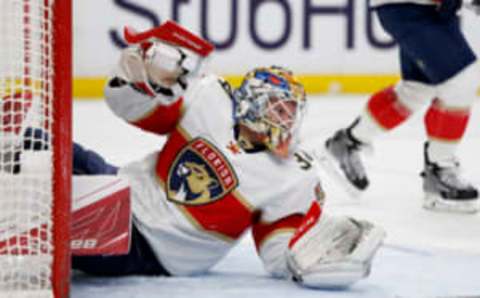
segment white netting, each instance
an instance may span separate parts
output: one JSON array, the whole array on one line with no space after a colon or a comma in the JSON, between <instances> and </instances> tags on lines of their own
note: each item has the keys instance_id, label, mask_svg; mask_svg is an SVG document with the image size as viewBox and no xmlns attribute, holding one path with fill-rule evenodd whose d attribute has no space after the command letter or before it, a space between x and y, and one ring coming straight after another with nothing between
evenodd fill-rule
<instances>
[{"instance_id":1,"label":"white netting","mask_svg":"<svg viewBox=\"0 0 480 298\"><path fill-rule=\"evenodd\" d=\"M53 252L52 237L52 137L52 66L52 10L53 0L0 0L0 297L53 297L51 280Z\"/></svg>"}]
</instances>

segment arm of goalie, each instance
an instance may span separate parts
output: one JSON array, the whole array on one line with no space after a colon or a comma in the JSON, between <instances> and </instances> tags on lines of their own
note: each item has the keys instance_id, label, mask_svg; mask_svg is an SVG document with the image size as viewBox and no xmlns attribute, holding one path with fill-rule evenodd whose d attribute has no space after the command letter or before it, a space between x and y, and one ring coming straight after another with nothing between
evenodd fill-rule
<instances>
[{"instance_id":1,"label":"arm of goalie","mask_svg":"<svg viewBox=\"0 0 480 298\"><path fill-rule=\"evenodd\" d=\"M319 205L315 202L310 209L300 227L290 241L287 256L287 266L292 275L293 280L304 286L318 288L341 288L350 286L359 280L369 275L373 257L382 243L385 236L384 230L365 221L359 221L346 217L335 217L322 214Z\"/></svg>"},{"instance_id":2,"label":"arm of goalie","mask_svg":"<svg viewBox=\"0 0 480 298\"><path fill-rule=\"evenodd\" d=\"M76 256L93 255L118 255L127 254L130 246L131 224L130 191L127 181L117 176L108 175L73 176L73 191L71 237L71 246L72 254Z\"/></svg>"}]
</instances>

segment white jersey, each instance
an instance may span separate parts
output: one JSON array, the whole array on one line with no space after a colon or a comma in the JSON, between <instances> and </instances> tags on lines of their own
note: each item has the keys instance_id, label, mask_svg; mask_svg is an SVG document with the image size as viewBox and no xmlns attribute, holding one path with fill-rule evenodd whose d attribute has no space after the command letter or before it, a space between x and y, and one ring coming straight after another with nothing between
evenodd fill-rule
<instances>
[{"instance_id":1,"label":"white jersey","mask_svg":"<svg viewBox=\"0 0 480 298\"><path fill-rule=\"evenodd\" d=\"M438 3L438 1L430 0L370 0L370 6L372 7L376 7L381 5L390 4L396 4L407 3L423 5L433 5Z\"/></svg>"},{"instance_id":2,"label":"white jersey","mask_svg":"<svg viewBox=\"0 0 480 298\"><path fill-rule=\"evenodd\" d=\"M193 83L179 100L170 106L159 105L151 98L136 91L129 85L114 88L107 87L106 94L108 104L116 114L130 123L148 131L161 134L168 133L168 139L163 149L121 169L119 174L127 176L131 183L134 223L147 239L163 266L174 275L196 274L208 270L224 256L249 228L253 227L253 234L257 249L268 271L277 276L285 276L287 271L284 257L289 240L313 201L322 193L316 172L307 153L298 152L287 160L281 160L266 152L246 153L237 144L234 131L233 104L227 85L216 76L207 76Z\"/></svg>"}]
</instances>

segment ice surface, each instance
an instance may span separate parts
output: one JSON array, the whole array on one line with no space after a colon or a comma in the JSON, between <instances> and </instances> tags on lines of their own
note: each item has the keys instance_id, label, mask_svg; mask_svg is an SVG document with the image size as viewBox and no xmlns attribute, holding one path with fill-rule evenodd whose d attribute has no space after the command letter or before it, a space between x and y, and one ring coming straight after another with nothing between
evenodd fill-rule
<instances>
[{"instance_id":1,"label":"ice surface","mask_svg":"<svg viewBox=\"0 0 480 298\"><path fill-rule=\"evenodd\" d=\"M347 291L320 291L301 288L289 282L269 278L255 254L251 241L247 236L208 276L181 278L155 278L135 277L108 279L101 279L78 275L74 276L72 287L72 298L93 298L208 297L212 298L225 297L233 298L262 297L290 298L323 297L416 297L434 297L480 295L480 215L460 215L428 212L421 208L422 190L419 176L423 163L423 143L425 135L421 111L405 124L390 134L379 139L375 144L374 155L364 158L372 184L369 189L360 199L352 200L332 179L321 172L324 187L327 193L327 211L333 213L349 214L371 220L383 226L388 234L385 245L375 260L371 276ZM76 101L74 108L74 132L75 140L105 156L110 162L121 165L160 147L163 143L163 138L143 133L114 117L103 101L82 102ZM311 99L303 131L304 143L310 148L318 148L335 129L347 125L363 107L366 97L345 97L322 96ZM466 175L475 185L480 186L480 163L478 156L480 149L480 110L477 106L473 111L470 125L458 153Z\"/></svg>"}]
</instances>

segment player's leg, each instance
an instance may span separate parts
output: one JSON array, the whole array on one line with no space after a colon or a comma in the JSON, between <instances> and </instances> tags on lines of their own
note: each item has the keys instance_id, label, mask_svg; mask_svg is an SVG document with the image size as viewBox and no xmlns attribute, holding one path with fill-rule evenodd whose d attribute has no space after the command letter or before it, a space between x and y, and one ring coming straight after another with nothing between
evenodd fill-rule
<instances>
[{"instance_id":1,"label":"player's leg","mask_svg":"<svg viewBox=\"0 0 480 298\"><path fill-rule=\"evenodd\" d=\"M394 129L404 122L414 113L429 103L435 95L435 90L431 78L426 75L423 66L419 61L417 56L409 54L410 44L405 42L405 36L410 36L412 43L420 43L423 37L415 33L425 17L429 17L431 7L426 8L422 5L406 4L383 5L376 10L383 27L398 43L401 72L401 80L393 86L388 87L372 95L359 119L353 122L349 129L352 136L362 143L370 144L379 136Z\"/></svg>"},{"instance_id":2,"label":"player's leg","mask_svg":"<svg viewBox=\"0 0 480 298\"><path fill-rule=\"evenodd\" d=\"M342 177L357 190L365 190L369 183L368 178L361 159L361 153L367 148L371 146L375 139L391 131L403 123L415 112L426 105L433 96L434 90L432 86L419 82L401 80L399 83L379 91L371 96L364 109L351 125L344 129L340 129L331 138L327 139L325 145L328 159L327 167L331 169L338 176ZM402 63L406 60L402 59Z\"/></svg>"},{"instance_id":3,"label":"player's leg","mask_svg":"<svg viewBox=\"0 0 480 298\"><path fill-rule=\"evenodd\" d=\"M425 166L422 174L425 193L424 207L428 209L452 211L457 212L475 212L479 210L478 195L478 190L463 178L460 172L460 164L456 155L457 149L465 133L470 116L471 106L475 98L479 73L475 63L466 67L459 73L438 86L437 98L430 107L424 118L428 137L428 141L425 146Z\"/></svg>"},{"instance_id":4,"label":"player's leg","mask_svg":"<svg viewBox=\"0 0 480 298\"><path fill-rule=\"evenodd\" d=\"M130 252L126 255L116 256L72 256L72 268L88 274L99 276L112 276L139 275L171 276L168 272L161 264L156 257L148 243L133 224Z\"/></svg>"},{"instance_id":5,"label":"player's leg","mask_svg":"<svg viewBox=\"0 0 480 298\"><path fill-rule=\"evenodd\" d=\"M327 169L342 181L344 186L352 193L357 194L361 191L366 189L369 183L360 155L363 149L370 146L375 139L399 126L415 112L428 103L434 95L434 88L429 85L429 79L424 75L422 70L410 56L406 54L400 41L400 62L402 70L402 80L394 86L390 86L373 94L370 98L365 108L352 124L346 128L338 131L326 141L326 160L325 164ZM405 20L414 19L418 16L415 5L388 5L387 8L379 8L378 13L386 30L395 38L404 35Z\"/></svg>"},{"instance_id":6,"label":"player's leg","mask_svg":"<svg viewBox=\"0 0 480 298\"><path fill-rule=\"evenodd\" d=\"M425 116L425 122L428 138L428 143L425 147L425 168L422 174L426 196L424 204L425 208L465 212L475 212L478 208L477 198L478 194L477 190L461 178L459 171L459 163L456 157L457 148L463 136L467 126L471 107L475 98L479 74L476 63L476 57L461 31L458 17L454 16L447 19L439 19L436 11L432 8L429 10L425 9L423 22L414 33L405 35L400 37L400 43L405 52L422 70L424 74L435 87L435 98Z\"/></svg>"}]
</instances>

